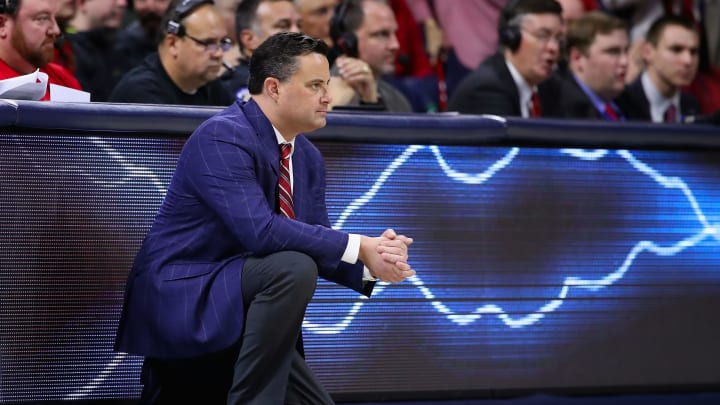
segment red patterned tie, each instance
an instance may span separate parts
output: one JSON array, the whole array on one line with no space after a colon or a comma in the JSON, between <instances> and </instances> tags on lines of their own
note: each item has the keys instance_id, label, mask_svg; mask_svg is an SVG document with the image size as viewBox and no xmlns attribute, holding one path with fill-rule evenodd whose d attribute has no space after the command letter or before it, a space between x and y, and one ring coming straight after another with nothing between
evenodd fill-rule
<instances>
[{"instance_id":1,"label":"red patterned tie","mask_svg":"<svg viewBox=\"0 0 720 405\"><path fill-rule=\"evenodd\" d=\"M292 145L289 143L282 143L280 146L280 174L278 186L279 192L279 205L281 213L287 217L293 219L295 218L293 206L292 191L290 180L289 160L292 149Z\"/></svg>"},{"instance_id":2,"label":"red patterned tie","mask_svg":"<svg viewBox=\"0 0 720 405\"><path fill-rule=\"evenodd\" d=\"M542 115L542 111L541 109L539 97L537 91L536 91L532 93L531 102L531 107L530 116L533 117L541 117Z\"/></svg>"},{"instance_id":3,"label":"red patterned tie","mask_svg":"<svg viewBox=\"0 0 720 405\"><path fill-rule=\"evenodd\" d=\"M666 110L664 114L664 122L667 123L676 123L677 121L677 109L674 104L670 104L668 108Z\"/></svg>"},{"instance_id":4,"label":"red patterned tie","mask_svg":"<svg viewBox=\"0 0 720 405\"><path fill-rule=\"evenodd\" d=\"M609 120L614 121L618 121L619 117L617 113L610 103L606 103L605 106L605 114L608 119Z\"/></svg>"}]
</instances>

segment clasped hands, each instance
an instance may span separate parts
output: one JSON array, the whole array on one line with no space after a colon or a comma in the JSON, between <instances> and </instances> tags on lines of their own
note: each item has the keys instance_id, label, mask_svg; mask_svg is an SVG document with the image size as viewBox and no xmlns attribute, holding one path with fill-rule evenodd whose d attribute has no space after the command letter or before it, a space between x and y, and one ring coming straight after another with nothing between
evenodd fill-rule
<instances>
[{"instance_id":1,"label":"clasped hands","mask_svg":"<svg viewBox=\"0 0 720 405\"><path fill-rule=\"evenodd\" d=\"M391 229L387 229L380 237L372 237L362 236L359 257L370 271L371 275L383 281L393 283L398 283L403 281L407 278L415 275L416 273L408 263L408 246L413 243L413 239L403 235L397 235L395 231Z\"/></svg>"}]
</instances>

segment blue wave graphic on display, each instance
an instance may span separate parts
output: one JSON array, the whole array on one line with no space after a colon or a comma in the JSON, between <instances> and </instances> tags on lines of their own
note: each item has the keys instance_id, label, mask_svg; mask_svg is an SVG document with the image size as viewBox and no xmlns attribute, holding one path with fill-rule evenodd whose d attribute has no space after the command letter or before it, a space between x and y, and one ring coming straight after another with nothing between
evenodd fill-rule
<instances>
[{"instance_id":1,"label":"blue wave graphic on display","mask_svg":"<svg viewBox=\"0 0 720 405\"><path fill-rule=\"evenodd\" d=\"M603 277L595 279L589 279L573 276L566 277L556 297L529 314L513 318L504 308L491 304L480 306L470 313L457 313L440 300L427 286L420 276L416 275L408 279L432 305L435 310L457 325L468 325L480 319L484 314L495 315L506 325L511 328L523 328L534 324L561 307L567 298L572 288L576 288L596 291L612 285L624 277L639 254L648 251L660 256L673 256L711 237L720 241L720 227L709 223L691 190L681 178L664 176L658 171L638 159L625 149L614 152L624 159L637 171L649 177L663 188L680 190L692 207L696 217L703 228L697 233L667 246L648 240L639 240L628 253L620 266ZM447 177L458 182L475 185L484 183L511 164L520 152L520 148L511 148L504 156L482 172L474 174L464 173L453 170L444 158L438 146L411 145L384 170L366 193L349 204L340 215L333 227L340 230L350 216L373 199L388 179L418 151L429 148ZM310 321L306 318L303 324L306 330L318 334L338 334L347 329L368 298L360 295L359 300L353 304L347 315L339 323L324 325ZM561 149L560 153L585 161L595 161L607 156L610 152L604 149L591 150L575 149ZM373 294L375 296L382 294L389 283L379 283Z\"/></svg>"},{"instance_id":2,"label":"blue wave graphic on display","mask_svg":"<svg viewBox=\"0 0 720 405\"><path fill-rule=\"evenodd\" d=\"M720 240L720 225L710 223L689 186L680 177L667 177L626 150L611 151L607 150L560 149L559 153L582 161L597 161L611 155L616 155L622 158L636 171L648 177L663 188L681 192L689 203L702 229L698 232L674 243L663 245L650 240L642 240L635 243L619 266L600 278L565 277L561 287L556 296L526 315L513 317L502 307L492 304L483 305L470 312L460 313L453 310L430 289L418 274L408 280L436 310L452 323L463 326L472 324L485 315L495 315L508 327L513 329L524 328L535 324L561 307L573 289L596 291L614 285L627 274L639 254L649 252L665 257L673 256L708 239ZM367 191L344 208L333 225L334 229L343 229L349 219L376 197L388 180L419 151L430 151L444 174L453 181L470 185L482 185L510 166L520 154L521 148L511 148L480 173L466 173L455 170L446 160L438 146L411 145L404 149L377 177ZM159 178L151 169L132 164L105 141L94 136L90 140L128 171L130 177L146 178L163 197L167 189ZM322 335L342 333L349 328L368 299L360 295L338 323L322 324L307 319L313 315L310 310L302 326L309 332ZM80 399L88 396L99 388L129 355L117 352L101 372L92 380L68 395L64 399ZM379 282L372 296L377 296L384 293L390 284ZM103 181L93 179L97 184Z\"/></svg>"}]
</instances>

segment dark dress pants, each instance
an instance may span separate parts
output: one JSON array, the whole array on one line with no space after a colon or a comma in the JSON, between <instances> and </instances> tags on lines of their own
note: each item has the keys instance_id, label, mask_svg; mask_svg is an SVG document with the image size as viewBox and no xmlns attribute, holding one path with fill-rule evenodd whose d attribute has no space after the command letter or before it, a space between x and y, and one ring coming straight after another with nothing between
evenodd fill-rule
<instances>
[{"instance_id":1,"label":"dark dress pants","mask_svg":"<svg viewBox=\"0 0 720 405\"><path fill-rule=\"evenodd\" d=\"M241 280L245 313L245 326L242 339L236 347L196 359L169 360L145 359L142 378L144 385L141 403L158 405L174 403L253 405L326 405L334 403L308 366L298 350L302 323L306 307L313 295L317 281L317 266L309 256L296 252L280 252L261 258L248 258L244 266Z\"/></svg>"}]
</instances>

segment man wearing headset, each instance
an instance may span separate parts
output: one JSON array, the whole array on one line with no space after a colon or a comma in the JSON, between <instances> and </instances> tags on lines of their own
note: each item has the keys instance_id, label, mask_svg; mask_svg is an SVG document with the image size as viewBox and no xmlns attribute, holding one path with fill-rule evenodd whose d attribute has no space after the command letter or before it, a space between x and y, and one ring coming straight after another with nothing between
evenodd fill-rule
<instances>
[{"instance_id":1,"label":"man wearing headset","mask_svg":"<svg viewBox=\"0 0 720 405\"><path fill-rule=\"evenodd\" d=\"M131 70L124 75L111 94L110 101L140 103L188 105L208 105L229 106L235 98L225 89L217 78L221 69L224 52L228 50L232 44L222 17L211 0L179 0L170 5L162 25L164 34L158 46L158 52L148 56L141 65Z\"/></svg>"},{"instance_id":2,"label":"man wearing headset","mask_svg":"<svg viewBox=\"0 0 720 405\"><path fill-rule=\"evenodd\" d=\"M510 2L500 17L499 34L500 51L487 59L473 72L464 79L451 98L448 110L462 113L528 117L549 116L557 116L556 98L559 93L559 79L553 77L560 54L561 43L563 38L562 6L554 0L519 0Z\"/></svg>"},{"instance_id":3,"label":"man wearing headset","mask_svg":"<svg viewBox=\"0 0 720 405\"><path fill-rule=\"evenodd\" d=\"M58 8L57 0L0 0L0 80L16 77L34 72L38 69L47 74L49 83L56 84L77 89L81 89L80 85L74 76L67 70L61 66L50 62L54 59L54 44L61 33L56 21L55 15ZM48 88L42 100L50 100L50 93Z\"/></svg>"},{"instance_id":4,"label":"man wearing headset","mask_svg":"<svg viewBox=\"0 0 720 405\"><path fill-rule=\"evenodd\" d=\"M399 45L396 35L398 27L394 14L387 0L343 0L336 8L331 24L330 32L337 50L341 55L335 58L330 86L333 97L332 108L357 108L393 112L412 112L412 106L402 93L380 77L384 74L394 74L395 62Z\"/></svg>"}]
</instances>

